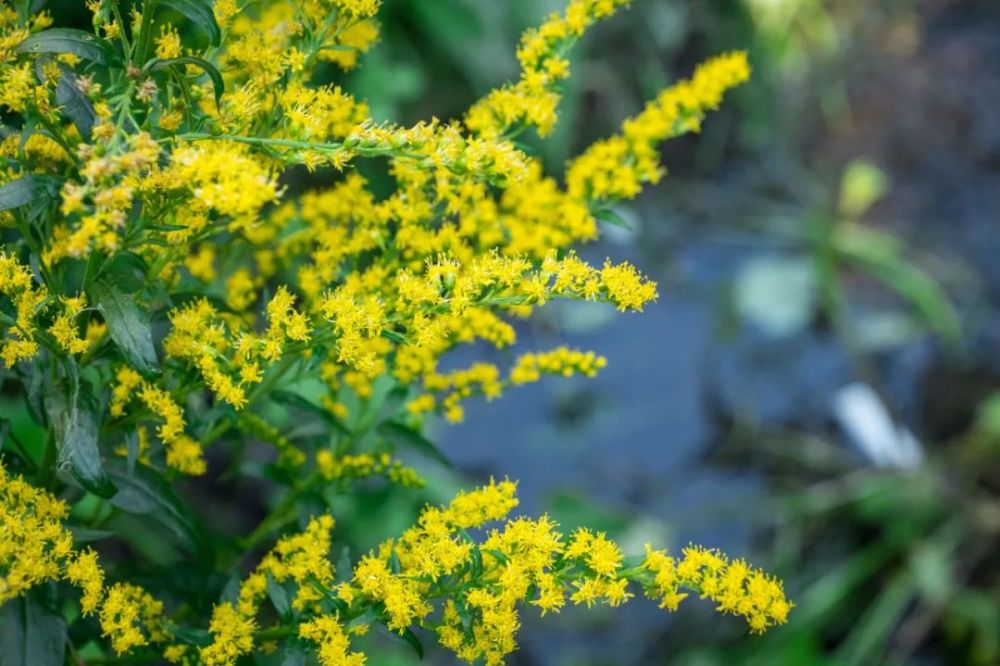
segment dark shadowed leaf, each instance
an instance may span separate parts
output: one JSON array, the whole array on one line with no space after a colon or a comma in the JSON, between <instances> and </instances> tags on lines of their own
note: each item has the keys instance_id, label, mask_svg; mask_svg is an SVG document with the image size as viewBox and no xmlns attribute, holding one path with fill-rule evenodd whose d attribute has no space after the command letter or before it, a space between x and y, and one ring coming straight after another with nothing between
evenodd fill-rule
<instances>
[{"instance_id":1,"label":"dark shadowed leaf","mask_svg":"<svg viewBox=\"0 0 1000 666\"><path fill-rule=\"evenodd\" d=\"M209 77L212 80L216 105L219 105L221 97L224 91L224 81L222 76L216 67L206 60L192 56L184 56L170 59L163 59L155 58L146 65L146 69L150 71L158 71L174 65L193 65L202 69ZM186 227L180 227L181 230Z\"/></svg>"},{"instance_id":2,"label":"dark shadowed leaf","mask_svg":"<svg viewBox=\"0 0 1000 666\"><path fill-rule=\"evenodd\" d=\"M287 591L269 575L267 577L267 594L272 604L280 617L284 618L288 617L291 609Z\"/></svg>"},{"instance_id":3,"label":"dark shadowed leaf","mask_svg":"<svg viewBox=\"0 0 1000 666\"><path fill-rule=\"evenodd\" d=\"M96 113L89 99L77 86L77 76L72 70L64 65L60 64L61 75L56 88L56 100L63 114L73 122L85 140L90 141L93 126L96 118Z\"/></svg>"},{"instance_id":4,"label":"dark shadowed leaf","mask_svg":"<svg viewBox=\"0 0 1000 666\"><path fill-rule=\"evenodd\" d=\"M107 324L110 336L122 352L130 366L145 375L155 374L158 370L158 362L152 338L152 334L148 315L134 297L126 295L116 286L108 281L98 280L91 287L91 293Z\"/></svg>"},{"instance_id":5,"label":"dark shadowed leaf","mask_svg":"<svg viewBox=\"0 0 1000 666\"><path fill-rule=\"evenodd\" d=\"M103 540L115 536L115 532L110 530L97 529L73 525L66 525L72 534L74 543L86 543Z\"/></svg>"},{"instance_id":6,"label":"dark shadowed leaf","mask_svg":"<svg viewBox=\"0 0 1000 666\"><path fill-rule=\"evenodd\" d=\"M132 252L126 251L119 251L108 263L103 269L101 275L106 276L108 281L112 283L122 291L126 293L136 292L145 286L145 276L148 270L148 265L142 257Z\"/></svg>"},{"instance_id":7,"label":"dark shadowed leaf","mask_svg":"<svg viewBox=\"0 0 1000 666\"><path fill-rule=\"evenodd\" d=\"M90 33L70 28L53 28L31 35L15 48L15 53L21 54L30 53L69 53L102 65L109 65L117 60L117 56L110 43Z\"/></svg>"},{"instance_id":8,"label":"dark shadowed leaf","mask_svg":"<svg viewBox=\"0 0 1000 666\"><path fill-rule=\"evenodd\" d=\"M43 175L26 175L0 185L0 211L8 210L34 203L45 205L58 195L62 180L59 176Z\"/></svg>"},{"instance_id":9,"label":"dark shadowed leaf","mask_svg":"<svg viewBox=\"0 0 1000 666\"><path fill-rule=\"evenodd\" d=\"M9 601L0 608L0 665L62 666L65 656L67 630L64 618L42 603L40 590L32 590L28 594Z\"/></svg>"},{"instance_id":10,"label":"dark shadowed leaf","mask_svg":"<svg viewBox=\"0 0 1000 666\"><path fill-rule=\"evenodd\" d=\"M396 640L404 643L410 646L416 654L419 660L423 660L424 656L424 648L419 638L415 635L411 629L407 629L401 633L385 629L383 629L387 634Z\"/></svg>"},{"instance_id":11,"label":"dark shadowed leaf","mask_svg":"<svg viewBox=\"0 0 1000 666\"><path fill-rule=\"evenodd\" d=\"M328 410L297 393L285 390L278 389L269 392L268 397L277 404L288 407L317 416L343 434L349 434L347 427Z\"/></svg>"},{"instance_id":12,"label":"dark shadowed leaf","mask_svg":"<svg viewBox=\"0 0 1000 666\"><path fill-rule=\"evenodd\" d=\"M158 4L169 8L185 16L207 35L213 45L218 45L221 40L221 32L215 18L212 3L205 0L158 0Z\"/></svg>"},{"instance_id":13,"label":"dark shadowed leaf","mask_svg":"<svg viewBox=\"0 0 1000 666\"><path fill-rule=\"evenodd\" d=\"M174 492L169 482L155 470L139 463L131 473L122 467L114 466L109 471L110 477L118 487L118 492L111 500L112 505L129 513L142 515L170 532L184 548L193 554L204 555L208 552L208 543L204 530L189 507Z\"/></svg>"},{"instance_id":14,"label":"dark shadowed leaf","mask_svg":"<svg viewBox=\"0 0 1000 666\"><path fill-rule=\"evenodd\" d=\"M97 404L90 392L87 384L75 378L58 384L45 396L46 409L54 431L58 455L58 465L60 469L69 469L73 477L86 489L101 497L109 498L115 494L115 487L109 479L104 469L98 445L98 425Z\"/></svg>"}]
</instances>

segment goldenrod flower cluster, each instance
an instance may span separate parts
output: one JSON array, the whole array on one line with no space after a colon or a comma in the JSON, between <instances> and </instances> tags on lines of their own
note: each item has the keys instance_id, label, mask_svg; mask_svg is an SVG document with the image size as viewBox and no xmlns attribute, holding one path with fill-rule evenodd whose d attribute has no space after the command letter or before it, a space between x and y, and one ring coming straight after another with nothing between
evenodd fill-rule
<instances>
[{"instance_id":1,"label":"goldenrod flower cluster","mask_svg":"<svg viewBox=\"0 0 1000 666\"><path fill-rule=\"evenodd\" d=\"M8 368L19 361L34 357L38 350L35 319L36 313L44 307L48 297L47 290L43 287L37 286L29 269L12 257L0 252L0 293L9 298L15 311L15 317L12 322L5 314L4 338L0 355Z\"/></svg>"},{"instance_id":2,"label":"goldenrod flower cluster","mask_svg":"<svg viewBox=\"0 0 1000 666\"><path fill-rule=\"evenodd\" d=\"M65 503L31 485L19 477L9 476L0 460L0 534L4 535L0 543L0 604L17 597L42 582L60 578L66 559L72 554L73 538L62 526L61 521L67 516L69 508Z\"/></svg>"},{"instance_id":3,"label":"goldenrod flower cluster","mask_svg":"<svg viewBox=\"0 0 1000 666\"><path fill-rule=\"evenodd\" d=\"M112 647L119 654L149 643L169 640L170 634L162 623L163 605L141 587L127 583L115 583L108 588L105 584L105 574L94 550L74 550L72 533L61 524L68 516L69 508L64 502L26 482L22 477L9 475L0 460L0 532L4 537L0 544L0 605L48 581L66 580L81 590L81 610L84 615L98 614L103 637L108 637Z\"/></svg>"},{"instance_id":4,"label":"goldenrod flower cluster","mask_svg":"<svg viewBox=\"0 0 1000 666\"><path fill-rule=\"evenodd\" d=\"M333 585L334 571L325 556L334 522L327 516L312 520L303 533L282 539L240 588L239 603L217 605L210 628L216 640L200 654L207 664L233 664L238 657L251 651L259 607L266 594L266 575L278 581L295 581L292 606L308 611L298 628L298 635L316 644L322 665L364 664L364 655L351 650L350 634L365 632L373 616L400 634L415 625L435 631L441 644L465 661L499 665L515 648L523 606L538 606L541 615L558 611L566 604L620 606L634 596L633 587L661 601L661 607L672 611L690 592L717 602L719 612L743 615L755 633L785 622L791 607L779 582L739 560L731 561L719 552L693 546L684 549L680 561L650 547L640 565L628 568L623 550L604 534L581 528L565 538L548 517L506 519L517 504L515 483L491 481L489 485L457 496L445 507L426 507L413 527L360 560L348 582ZM479 543L466 531L502 521Z\"/></svg>"},{"instance_id":5,"label":"goldenrod flower cluster","mask_svg":"<svg viewBox=\"0 0 1000 666\"><path fill-rule=\"evenodd\" d=\"M354 455L337 456L327 448L316 453L316 468L325 480L330 482L342 479L360 479L375 476L381 476L393 483L406 487L418 488L426 485L426 481L413 469L404 465L401 461L392 459L389 453L383 453L376 455L365 453Z\"/></svg>"},{"instance_id":6,"label":"goldenrod flower cluster","mask_svg":"<svg viewBox=\"0 0 1000 666\"><path fill-rule=\"evenodd\" d=\"M568 47L594 23L611 15L619 8L630 4L632 0L570 0L564 14L553 14L539 28L526 31L516 55L522 68L520 80L514 84L502 86L474 105L467 114L465 122L471 131L488 136L500 135L514 128L520 122L536 127L542 136L549 133L557 121L557 106L559 102L558 84L569 76L569 62L564 56Z\"/></svg>"},{"instance_id":7,"label":"goldenrod flower cluster","mask_svg":"<svg viewBox=\"0 0 1000 666\"><path fill-rule=\"evenodd\" d=\"M567 187L573 195L601 200L632 199L641 191L642 183L657 183L662 175L657 146L665 139L691 131L698 131L706 112L718 108L725 91L748 80L750 71L745 52L735 52L714 58L699 65L693 77L665 90L639 114L625 121L622 133L596 143L570 164L567 175Z\"/></svg>"},{"instance_id":8,"label":"goldenrod flower cluster","mask_svg":"<svg viewBox=\"0 0 1000 666\"><path fill-rule=\"evenodd\" d=\"M538 381L543 374L561 375L567 378L578 373L590 377L595 376L598 370L606 365L606 359L591 352L582 352L561 347L552 351L539 354L526 354L521 356L510 373L510 381L515 384L523 384Z\"/></svg>"},{"instance_id":9,"label":"goldenrod flower cluster","mask_svg":"<svg viewBox=\"0 0 1000 666\"><path fill-rule=\"evenodd\" d=\"M161 422L156 431L165 449L166 463L171 467L185 474L198 475L205 473L206 467L201 446L184 432L186 424L182 409L172 398L169 393L144 380L137 372L125 365L118 370L109 408L112 417L124 416L125 409L132 400L137 399Z\"/></svg>"},{"instance_id":10,"label":"goldenrod flower cluster","mask_svg":"<svg viewBox=\"0 0 1000 666\"><path fill-rule=\"evenodd\" d=\"M645 589L648 596L661 600L661 607L674 611L687 594L680 592L682 588L692 590L703 598L715 601L720 612L737 614L745 617L753 632L762 633L771 626L786 623L792 605L785 597L780 582L751 567L743 560L729 560L723 553L695 546L683 548L683 557L678 560L661 551L655 551L648 544L642 567L654 575Z\"/></svg>"},{"instance_id":11,"label":"goldenrod flower cluster","mask_svg":"<svg viewBox=\"0 0 1000 666\"><path fill-rule=\"evenodd\" d=\"M317 82L330 68L355 68L377 39L379 0L139 0L124 14L120 3L89 1L94 34L52 27L58 16L28 12L29 3L0 0L0 111L10 132L0 139L0 351L5 391L21 390L32 433L49 433L34 449L4 430L0 463L0 604L42 585L61 594L72 637L87 632L103 657L218 665L277 648L280 640L313 647L323 666L364 663L351 641L375 622L402 633L420 625L463 660L500 664L514 648L525 605L550 614L568 604L619 606L641 590L672 610L686 594L698 594L747 619L754 632L783 622L791 607L774 579L712 551L690 548L680 560L652 550L634 567L608 535L581 529L563 537L549 518L507 518L517 504L514 482L497 482L421 512L415 525L336 575L331 560L334 496L353 491L362 480L400 492L426 483L396 452L404 446L441 458L422 431L431 418L460 421L471 398L495 399L511 388L552 376L594 376L608 361L593 352L566 348L518 354L515 321L558 299L596 301L624 312L640 312L658 298L657 285L628 263L588 264L574 247L597 239L603 211L660 178L659 142L698 129L706 114L750 74L744 53L711 59L570 163L562 182L514 139L526 129L544 136L554 127L571 44L630 0L575 0L522 37L517 53L521 77L487 95L458 119L429 119L407 127L378 121L345 87ZM242 475L286 489L269 514L243 539L204 527L181 477L200 476L203 485ZM70 513L134 546L142 566L121 566L118 548L80 547L66 523ZM455 366L452 351L475 343L513 351L509 363ZM355 166L375 158L385 163L394 186L378 195ZM269 541L275 544L237 588L216 589ZM290 185L289 172L302 164L326 185L302 194ZM128 530L138 523L152 542L176 538L179 548L140 548ZM184 585L171 587L162 572L160 557L184 575ZM254 441L270 444L266 460L243 456ZM141 588L125 574L148 570ZM282 534L298 518L305 530Z\"/></svg>"}]
</instances>

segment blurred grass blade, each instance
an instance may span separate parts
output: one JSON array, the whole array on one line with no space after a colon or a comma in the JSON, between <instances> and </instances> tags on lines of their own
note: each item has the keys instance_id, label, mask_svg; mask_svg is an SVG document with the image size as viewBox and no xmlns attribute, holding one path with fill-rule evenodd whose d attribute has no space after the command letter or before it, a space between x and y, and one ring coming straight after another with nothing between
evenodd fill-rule
<instances>
[{"instance_id":1,"label":"blurred grass blade","mask_svg":"<svg viewBox=\"0 0 1000 666\"><path fill-rule=\"evenodd\" d=\"M901 244L894 238L887 234L854 224L843 224L832 237L837 250L845 259L869 270L884 283L912 305L926 324L940 336L945 344L954 350L959 348L961 341L961 326L959 317L950 299L940 285L923 270L905 258Z\"/></svg>"},{"instance_id":2,"label":"blurred grass blade","mask_svg":"<svg viewBox=\"0 0 1000 666\"><path fill-rule=\"evenodd\" d=\"M880 589L880 593L876 600L858 620L853 623L853 629L846 638L840 651L837 663L846 666L861 666L881 663L881 655L890 635L915 597L915 591L911 575L905 572L896 575L888 584Z\"/></svg>"}]
</instances>

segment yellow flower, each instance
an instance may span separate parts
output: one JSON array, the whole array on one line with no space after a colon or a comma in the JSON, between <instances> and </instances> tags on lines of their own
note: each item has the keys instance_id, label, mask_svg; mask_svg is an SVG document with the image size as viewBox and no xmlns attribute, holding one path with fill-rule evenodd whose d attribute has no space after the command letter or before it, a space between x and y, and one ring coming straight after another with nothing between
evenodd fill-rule
<instances>
[{"instance_id":1,"label":"yellow flower","mask_svg":"<svg viewBox=\"0 0 1000 666\"><path fill-rule=\"evenodd\" d=\"M537 127L542 137L549 133L557 120L556 108L560 99L556 86L569 76L569 65L561 54L596 21L610 16L621 6L629 4L632 0L570 0L564 14L553 14L539 27L528 31L522 36L517 56L522 68L520 80L514 84L501 87L473 106L466 115L465 122L471 131L486 136L499 136L520 122Z\"/></svg>"},{"instance_id":2,"label":"yellow flower","mask_svg":"<svg viewBox=\"0 0 1000 666\"><path fill-rule=\"evenodd\" d=\"M0 533L4 534L0 546L0 604L17 597L38 584L61 577L63 567L72 550L72 537L60 524L70 510L66 504L45 492L34 487L18 476L9 476L0 460Z\"/></svg>"},{"instance_id":3,"label":"yellow flower","mask_svg":"<svg viewBox=\"0 0 1000 666\"><path fill-rule=\"evenodd\" d=\"M66 566L66 577L73 585L82 589L83 593L81 603L83 616L87 616L96 612L104 596L104 573L97 560L97 554L92 549L87 549L78 553L73 561Z\"/></svg>"},{"instance_id":4,"label":"yellow flower","mask_svg":"<svg viewBox=\"0 0 1000 666\"><path fill-rule=\"evenodd\" d=\"M179 57L181 54L181 42L177 29L170 25L165 25L161 27L161 35L155 39L156 47L156 57L163 59L170 59Z\"/></svg>"},{"instance_id":5,"label":"yellow flower","mask_svg":"<svg viewBox=\"0 0 1000 666\"><path fill-rule=\"evenodd\" d=\"M596 201L634 198L639 193L642 183L658 181L663 174L656 145L665 139L691 131L697 131L706 112L717 108L725 92L747 80L751 72L745 52L734 52L716 57L701 64L691 79L682 81L666 89L639 114L623 122L622 133L594 144L570 163L567 173L567 186L571 196Z\"/></svg>"},{"instance_id":6,"label":"yellow flower","mask_svg":"<svg viewBox=\"0 0 1000 666\"><path fill-rule=\"evenodd\" d=\"M326 615L317 617L299 626L299 637L318 644L318 655L321 666L362 666L365 662L365 654L350 651L350 640L336 617Z\"/></svg>"},{"instance_id":7,"label":"yellow flower","mask_svg":"<svg viewBox=\"0 0 1000 666\"><path fill-rule=\"evenodd\" d=\"M515 384L524 384L538 381L543 374L554 374L569 377L577 373L590 377L595 376L598 370L606 365L606 359L591 352L581 352L564 347L560 347L549 352L541 353L529 353L521 355L510 372L510 381Z\"/></svg>"},{"instance_id":8,"label":"yellow flower","mask_svg":"<svg viewBox=\"0 0 1000 666\"><path fill-rule=\"evenodd\" d=\"M63 312L57 315L52 325L46 330L56 339L57 344L65 351L71 354L78 354L87 350L90 346L90 341L81 337L75 320L83 311L87 305L85 296L81 295L73 298L61 298L63 306Z\"/></svg>"},{"instance_id":9,"label":"yellow flower","mask_svg":"<svg viewBox=\"0 0 1000 666\"><path fill-rule=\"evenodd\" d=\"M151 641L167 641L168 635L157 625L163 610L162 602L157 601L141 587L126 583L116 583L107 590L100 611L100 623L103 635L109 638L115 651L119 655L128 652L134 648L147 645Z\"/></svg>"},{"instance_id":10,"label":"yellow flower","mask_svg":"<svg viewBox=\"0 0 1000 666\"><path fill-rule=\"evenodd\" d=\"M761 633L770 627L785 623L793 604L786 599L780 581L752 568L742 560L730 560L721 553L696 546L683 548L683 558L678 561L662 551L655 551L647 545L643 568L654 574L654 580L645 588L648 596L661 599L661 606L673 611L688 594L678 592L682 588L687 588L717 603L717 608L720 612L737 614L745 617L753 633Z\"/></svg>"},{"instance_id":11,"label":"yellow flower","mask_svg":"<svg viewBox=\"0 0 1000 666\"><path fill-rule=\"evenodd\" d=\"M13 326L5 327L0 356L9 368L19 361L32 358L37 354L38 345L33 338L35 330L35 317L43 310L47 295L45 287L36 287L30 270L12 257L0 250L0 293L8 297L13 304L16 316ZM72 336L67 335L64 339L72 343Z\"/></svg>"},{"instance_id":12,"label":"yellow flower","mask_svg":"<svg viewBox=\"0 0 1000 666\"><path fill-rule=\"evenodd\" d=\"M202 663L208 666L227 666L236 663L237 658L251 652L254 644L253 633L257 626L253 619L239 614L231 603L223 603L214 607L209 630L213 637L213 642L208 646L200 649L199 655Z\"/></svg>"}]
</instances>

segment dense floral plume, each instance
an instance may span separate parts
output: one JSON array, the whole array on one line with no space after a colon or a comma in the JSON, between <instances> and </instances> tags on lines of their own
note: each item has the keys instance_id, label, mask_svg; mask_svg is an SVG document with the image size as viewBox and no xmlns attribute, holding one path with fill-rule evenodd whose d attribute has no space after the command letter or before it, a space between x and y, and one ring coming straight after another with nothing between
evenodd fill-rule
<instances>
[{"instance_id":1,"label":"dense floral plume","mask_svg":"<svg viewBox=\"0 0 1000 666\"><path fill-rule=\"evenodd\" d=\"M226 666L285 641L310 648L324 666L364 664L365 656L353 643L375 623L402 634L421 626L464 661L500 664L513 651L525 608L553 614L567 604L619 606L641 592L671 611L689 595L711 600L720 612L743 616L754 633L785 622L791 608L778 581L738 560L692 545L676 557L655 549L629 559L607 535L582 528L563 535L549 518L509 517L518 502L513 481L495 482L420 513L414 525L338 573L331 562L335 519L310 501L350 492L360 482L418 489L429 482L395 454L400 441L434 454L422 428L431 417L461 422L469 398L492 398L547 377L593 377L609 362L597 352L567 348L517 351L504 365L482 362L457 368L446 359L456 347L478 343L501 349L518 345L514 322L559 299L596 301L623 312L640 312L658 298L658 286L629 263L587 263L574 249L597 238L601 214L662 178L661 142L697 129L728 91L750 77L745 53L713 57L569 163L564 183L552 177L514 139L527 129L544 136L557 124L561 85L570 74L569 48L631 0L575 0L522 37L517 53L520 77L481 98L459 119L400 126L372 119L367 103L338 86L313 83L318 68L354 69L378 38L380 0L144 1L125 14L116 2L89 0L95 34L52 27L53 16L0 0L0 110L13 121L0 139L0 351L4 382L18 383L41 430L52 432L38 460L16 440L0 459L0 604L42 589L67 593L105 657ZM187 603L147 582L131 583L108 553L83 544L69 517L82 505L97 516L131 507L124 500L110 509L117 483L147 483L182 533L196 522L176 482L186 476L216 477L211 464L220 441L265 443L275 450L266 472L289 490L252 534L197 554L219 579L257 562L224 596ZM395 189L378 198L355 166L373 157L387 161ZM281 178L295 166L321 171L329 186L292 197ZM308 413L318 426L308 432L281 412L289 407Z\"/></svg>"}]
</instances>

